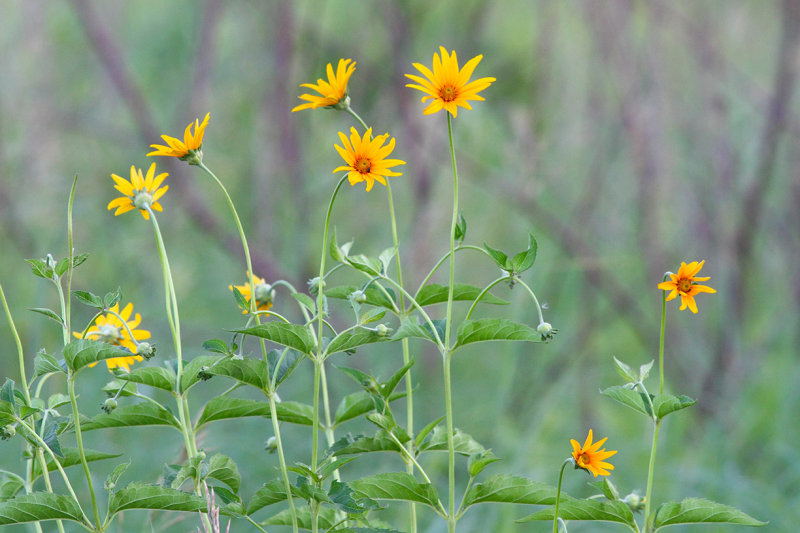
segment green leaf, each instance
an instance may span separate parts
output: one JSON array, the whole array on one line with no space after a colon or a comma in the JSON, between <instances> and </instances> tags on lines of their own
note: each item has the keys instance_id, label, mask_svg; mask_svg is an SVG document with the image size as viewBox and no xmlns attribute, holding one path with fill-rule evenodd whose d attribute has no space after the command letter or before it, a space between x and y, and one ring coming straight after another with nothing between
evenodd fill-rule
<instances>
[{"instance_id":1,"label":"green leaf","mask_svg":"<svg viewBox=\"0 0 800 533\"><path fill-rule=\"evenodd\" d=\"M464 498L464 507L486 502L544 505L555 504L557 490L549 485L517 476L503 474L489 477L485 482L472 486ZM563 491L561 499L563 506L565 497Z\"/></svg>"},{"instance_id":2,"label":"green leaf","mask_svg":"<svg viewBox=\"0 0 800 533\"><path fill-rule=\"evenodd\" d=\"M282 383L294 370L303 359L303 355L295 350L288 350L285 356L281 360L281 353L276 350L272 350L267 354L267 359L270 377L275 377L275 383L276 387ZM280 367L276 370L276 366L280 360Z\"/></svg>"},{"instance_id":3,"label":"green leaf","mask_svg":"<svg viewBox=\"0 0 800 533\"><path fill-rule=\"evenodd\" d=\"M328 496L337 507L346 513L351 514L359 514L364 513L370 510L380 508L379 504L373 500L365 497L358 498L354 497L354 491L345 483L334 480L331 484L328 494Z\"/></svg>"},{"instance_id":4,"label":"green leaf","mask_svg":"<svg viewBox=\"0 0 800 533\"><path fill-rule=\"evenodd\" d=\"M121 477L126 471L131 464L130 459L128 462L117 465L107 477L104 486L105 490L109 492L113 490Z\"/></svg>"},{"instance_id":5,"label":"green leaf","mask_svg":"<svg viewBox=\"0 0 800 533\"><path fill-rule=\"evenodd\" d=\"M44 260L40 259L25 259L25 261L31 265L32 273L37 276L45 279L52 280L53 278L53 270L47 266Z\"/></svg>"},{"instance_id":6,"label":"green leaf","mask_svg":"<svg viewBox=\"0 0 800 533\"><path fill-rule=\"evenodd\" d=\"M336 441L326 452L330 455L347 455L374 452L391 452L402 453L396 442L391 438L386 430L379 429L372 438L361 434L356 436L348 434Z\"/></svg>"},{"instance_id":7,"label":"green leaf","mask_svg":"<svg viewBox=\"0 0 800 533\"><path fill-rule=\"evenodd\" d=\"M103 301L104 307L107 309L112 307L119 302L121 295L121 288L119 287L114 291L109 292L104 296Z\"/></svg>"},{"instance_id":8,"label":"green leaf","mask_svg":"<svg viewBox=\"0 0 800 533\"><path fill-rule=\"evenodd\" d=\"M139 404L122 406L107 414L101 414L86 422L82 422L81 428L85 431L105 428L162 425L171 426L179 430L180 425L177 419L168 411L150 402L144 402Z\"/></svg>"},{"instance_id":9,"label":"green leaf","mask_svg":"<svg viewBox=\"0 0 800 533\"><path fill-rule=\"evenodd\" d=\"M206 503L205 498L170 488L140 483L131 483L126 487L112 494L110 499L108 513L110 517L122 511L133 509L144 509L178 511L195 512L206 512Z\"/></svg>"},{"instance_id":10,"label":"green leaf","mask_svg":"<svg viewBox=\"0 0 800 533\"><path fill-rule=\"evenodd\" d=\"M345 262L351 248L353 244L353 240L339 247L336 236L336 228L333 228L332 235L329 246L329 252L332 258L338 262L343 263Z\"/></svg>"},{"instance_id":11,"label":"green leaf","mask_svg":"<svg viewBox=\"0 0 800 533\"><path fill-rule=\"evenodd\" d=\"M224 483L235 493L238 493L241 483L241 476L235 462L228 456L221 454L215 454L209 460L207 477L215 479Z\"/></svg>"},{"instance_id":12,"label":"green leaf","mask_svg":"<svg viewBox=\"0 0 800 533\"><path fill-rule=\"evenodd\" d=\"M351 265L355 269L373 276L377 276L381 274L382 270L382 265L380 260L361 254L346 257L346 262Z\"/></svg>"},{"instance_id":13,"label":"green leaf","mask_svg":"<svg viewBox=\"0 0 800 533\"><path fill-rule=\"evenodd\" d=\"M63 322L61 318L58 314L51 310L47 308L29 308L29 310L45 316L53 320L59 324L63 326Z\"/></svg>"},{"instance_id":14,"label":"green leaf","mask_svg":"<svg viewBox=\"0 0 800 533\"><path fill-rule=\"evenodd\" d=\"M115 373L116 378L126 381L141 384L160 389L170 392L174 391L176 379L175 374L166 368L162 367L136 367L128 372Z\"/></svg>"},{"instance_id":15,"label":"green leaf","mask_svg":"<svg viewBox=\"0 0 800 533\"><path fill-rule=\"evenodd\" d=\"M359 327L355 329L342 332L332 339L325 350L326 356L339 352L351 350L363 345L389 341L394 339L381 335L375 331L370 329Z\"/></svg>"},{"instance_id":16,"label":"green leaf","mask_svg":"<svg viewBox=\"0 0 800 533\"><path fill-rule=\"evenodd\" d=\"M375 413L371 413L366 416L367 420L375 424L379 427L387 431L391 431L398 426L390 412L385 413L387 414Z\"/></svg>"},{"instance_id":17,"label":"green leaf","mask_svg":"<svg viewBox=\"0 0 800 533\"><path fill-rule=\"evenodd\" d=\"M455 427L453 436L454 442L455 452L462 455L468 456L483 453L486 449L476 441L469 435L463 432L459 429ZM438 426L434 428L431 438L421 444L418 448L420 452L429 451L448 451L447 434L446 428Z\"/></svg>"},{"instance_id":18,"label":"green leaf","mask_svg":"<svg viewBox=\"0 0 800 533\"><path fill-rule=\"evenodd\" d=\"M281 480L275 480L265 484L254 493L246 509L246 514L250 515L264 507L287 500L287 494L284 487L284 482ZM292 487L292 492L293 496L297 496L296 488Z\"/></svg>"},{"instance_id":19,"label":"green leaf","mask_svg":"<svg viewBox=\"0 0 800 533\"><path fill-rule=\"evenodd\" d=\"M623 386L612 386L599 392L603 395L609 397L627 406L648 416L652 417L650 406L645 394Z\"/></svg>"},{"instance_id":20,"label":"green leaf","mask_svg":"<svg viewBox=\"0 0 800 533\"><path fill-rule=\"evenodd\" d=\"M15 413L14 406L8 402L0 399L0 427L15 421Z\"/></svg>"},{"instance_id":21,"label":"green leaf","mask_svg":"<svg viewBox=\"0 0 800 533\"><path fill-rule=\"evenodd\" d=\"M23 494L9 500L0 503L0 525L4 525L51 520L69 520L82 523L82 513L76 502L70 497L53 493L35 492L28 494Z\"/></svg>"},{"instance_id":22,"label":"green leaf","mask_svg":"<svg viewBox=\"0 0 800 533\"><path fill-rule=\"evenodd\" d=\"M569 499L565 500L562 496L559 508L559 518L566 520L573 520L604 521L624 524L634 531L638 531L632 512L626 503L619 501L607 501L592 499ZM552 507L537 512L520 519L516 522L526 522L538 520L553 521L554 508Z\"/></svg>"},{"instance_id":23,"label":"green leaf","mask_svg":"<svg viewBox=\"0 0 800 533\"><path fill-rule=\"evenodd\" d=\"M377 288L373 282L364 292L366 299L364 303L368 305L390 309L394 309L394 302L396 299L394 291L390 288L384 287L383 289ZM347 300L353 292L359 290L358 287L350 285L332 287L325 290L325 296L332 298ZM384 294L384 290L388 293L391 300Z\"/></svg>"},{"instance_id":24,"label":"green leaf","mask_svg":"<svg viewBox=\"0 0 800 533\"><path fill-rule=\"evenodd\" d=\"M464 321L459 325L457 333L457 341L455 347L463 346L467 344L484 341L495 340L505 340L535 342L542 342L542 337L535 328L506 319L496 319L488 318L471 321Z\"/></svg>"},{"instance_id":25,"label":"green leaf","mask_svg":"<svg viewBox=\"0 0 800 533\"><path fill-rule=\"evenodd\" d=\"M363 313L360 318L360 324L365 325L380 320L384 317L386 313L386 309L370 309Z\"/></svg>"},{"instance_id":26,"label":"green leaf","mask_svg":"<svg viewBox=\"0 0 800 533\"><path fill-rule=\"evenodd\" d=\"M489 464L502 460L495 456L489 448L483 452L474 454L469 457L468 464L468 470L471 477L477 477Z\"/></svg>"},{"instance_id":27,"label":"green leaf","mask_svg":"<svg viewBox=\"0 0 800 533\"><path fill-rule=\"evenodd\" d=\"M60 425L60 423L52 418L48 418L41 433L42 433L42 439L52 452L60 458L64 456L58 437L58 432Z\"/></svg>"},{"instance_id":28,"label":"green leaf","mask_svg":"<svg viewBox=\"0 0 800 533\"><path fill-rule=\"evenodd\" d=\"M439 417L428 424L418 433L415 439L415 447L418 448L424 440L434 428L438 426L438 424L446 417Z\"/></svg>"},{"instance_id":29,"label":"green leaf","mask_svg":"<svg viewBox=\"0 0 800 533\"><path fill-rule=\"evenodd\" d=\"M202 346L204 350L225 355L232 355L231 350L225 342L220 339L215 338L203 342Z\"/></svg>"},{"instance_id":30,"label":"green leaf","mask_svg":"<svg viewBox=\"0 0 800 533\"><path fill-rule=\"evenodd\" d=\"M511 265L515 274L519 274L531 268L535 262L538 246L536 240L532 234L529 234L528 248L524 251L517 254L511 259Z\"/></svg>"},{"instance_id":31,"label":"green leaf","mask_svg":"<svg viewBox=\"0 0 800 533\"><path fill-rule=\"evenodd\" d=\"M103 303L102 299L98 296L90 292L86 291L73 291L73 295L75 296L78 301L90 307L98 309L103 309Z\"/></svg>"},{"instance_id":32,"label":"green leaf","mask_svg":"<svg viewBox=\"0 0 800 533\"><path fill-rule=\"evenodd\" d=\"M4 401L9 403L12 407L12 409L16 407L16 403L15 396L14 392L15 382L7 377L3 385L0 389L0 401Z\"/></svg>"},{"instance_id":33,"label":"green leaf","mask_svg":"<svg viewBox=\"0 0 800 533\"><path fill-rule=\"evenodd\" d=\"M314 301L311 297L306 294L297 292L290 295L301 305L305 308L312 313L316 313L316 305Z\"/></svg>"},{"instance_id":34,"label":"green leaf","mask_svg":"<svg viewBox=\"0 0 800 533\"><path fill-rule=\"evenodd\" d=\"M420 325L417 318L413 316L412 317L402 317L400 326L392 337L392 340L400 340L404 338L419 338L427 340L436 344L436 339L432 334L430 328Z\"/></svg>"},{"instance_id":35,"label":"green leaf","mask_svg":"<svg viewBox=\"0 0 800 533\"><path fill-rule=\"evenodd\" d=\"M453 236L455 241L459 243L463 242L465 238L467 229L467 223L463 215L463 212L459 212L458 220L455 227Z\"/></svg>"},{"instance_id":36,"label":"green leaf","mask_svg":"<svg viewBox=\"0 0 800 533\"><path fill-rule=\"evenodd\" d=\"M225 356L201 355L189 361L188 363L184 362L183 372L181 378L181 392L185 392L200 381L210 379L211 375L203 370L206 367L210 367L227 357Z\"/></svg>"},{"instance_id":37,"label":"green leaf","mask_svg":"<svg viewBox=\"0 0 800 533\"><path fill-rule=\"evenodd\" d=\"M245 329L233 330L238 333L260 337L271 341L297 350L302 353L310 355L314 350L316 343L313 336L307 327L288 323L273 321Z\"/></svg>"},{"instance_id":38,"label":"green leaf","mask_svg":"<svg viewBox=\"0 0 800 533\"><path fill-rule=\"evenodd\" d=\"M77 255L73 257L73 268L75 268L79 266L85 262L88 259L89 255L88 253L83 253Z\"/></svg>"},{"instance_id":39,"label":"green leaf","mask_svg":"<svg viewBox=\"0 0 800 533\"><path fill-rule=\"evenodd\" d=\"M334 509L328 508L320 508L317 523L319 530L326 531L339 521L336 516ZM263 522L262 525L273 525L292 526L292 519L290 509L285 509ZM312 519L310 511L307 506L301 506L296 508L296 518L299 527L306 530L312 530Z\"/></svg>"},{"instance_id":40,"label":"green leaf","mask_svg":"<svg viewBox=\"0 0 800 533\"><path fill-rule=\"evenodd\" d=\"M348 483L355 493L356 497L364 497L376 500L396 500L411 501L428 505L438 510L438 496L436 490L431 484L418 482L412 475L405 473L383 473L352 481Z\"/></svg>"},{"instance_id":41,"label":"green leaf","mask_svg":"<svg viewBox=\"0 0 800 533\"><path fill-rule=\"evenodd\" d=\"M651 362L641 365L640 364L639 372L639 376L638 381L642 382L648 377L651 369L654 363L654 360L649 361Z\"/></svg>"},{"instance_id":42,"label":"green leaf","mask_svg":"<svg viewBox=\"0 0 800 533\"><path fill-rule=\"evenodd\" d=\"M346 421L354 419L375 409L374 401L371 395L365 391L359 391L344 397L337 408L334 417L334 427L335 427Z\"/></svg>"},{"instance_id":43,"label":"green leaf","mask_svg":"<svg viewBox=\"0 0 800 533\"><path fill-rule=\"evenodd\" d=\"M685 395L675 396L664 394L658 394L653 400L653 404L657 417L660 419L671 413L693 405L698 401Z\"/></svg>"},{"instance_id":44,"label":"green leaf","mask_svg":"<svg viewBox=\"0 0 800 533\"><path fill-rule=\"evenodd\" d=\"M378 258L382 266L382 272L385 273L387 272L392 260L397 253L397 247L391 247L384 250L380 253Z\"/></svg>"},{"instance_id":45,"label":"green leaf","mask_svg":"<svg viewBox=\"0 0 800 533\"><path fill-rule=\"evenodd\" d=\"M424 286L418 292L415 297L418 304L423 307L429 305L447 302L449 289L448 285L444 285L432 283ZM481 294L482 290L480 287L462 283L455 283L453 301L474 301ZM497 297L487 291L482 297L480 301L484 303L498 305L507 305L508 302Z\"/></svg>"},{"instance_id":46,"label":"green leaf","mask_svg":"<svg viewBox=\"0 0 800 533\"><path fill-rule=\"evenodd\" d=\"M67 271L69 263L69 258L65 257L58 261L55 267L55 274L60 277Z\"/></svg>"},{"instance_id":47,"label":"green leaf","mask_svg":"<svg viewBox=\"0 0 800 533\"><path fill-rule=\"evenodd\" d=\"M688 498L679 502L668 502L661 505L650 518L654 517L654 529L656 530L662 527L679 524L700 523L722 523L752 526L762 526L768 523L760 521L733 507L700 498Z\"/></svg>"},{"instance_id":48,"label":"green leaf","mask_svg":"<svg viewBox=\"0 0 800 533\"><path fill-rule=\"evenodd\" d=\"M495 262L497 266L504 270L508 271L513 270L506 254L499 250L491 248L488 244L484 243L484 247Z\"/></svg>"},{"instance_id":49,"label":"green leaf","mask_svg":"<svg viewBox=\"0 0 800 533\"><path fill-rule=\"evenodd\" d=\"M25 480L17 476L13 477L9 477L0 483L0 502L3 502L15 497L25 486Z\"/></svg>"},{"instance_id":50,"label":"green leaf","mask_svg":"<svg viewBox=\"0 0 800 533\"><path fill-rule=\"evenodd\" d=\"M118 357L128 357L132 355L130 351L120 349L103 342L87 339L79 339L69 343L64 347L63 354L65 360L67 364L73 371L77 371L89 364L108 359Z\"/></svg>"},{"instance_id":51,"label":"green leaf","mask_svg":"<svg viewBox=\"0 0 800 533\"><path fill-rule=\"evenodd\" d=\"M34 362L34 369L37 377L41 377L47 374L54 373L62 373L66 371L61 366L56 358L48 354L44 350L40 350L35 357Z\"/></svg>"},{"instance_id":52,"label":"green leaf","mask_svg":"<svg viewBox=\"0 0 800 533\"><path fill-rule=\"evenodd\" d=\"M196 429L211 421L256 416L271 417L270 406L268 402L222 396L214 398L207 403L196 425ZM311 406L294 402L280 402L276 407L278 419L286 422L311 426L313 418L313 410Z\"/></svg>"},{"instance_id":53,"label":"green leaf","mask_svg":"<svg viewBox=\"0 0 800 533\"><path fill-rule=\"evenodd\" d=\"M391 395L402 379L415 363L415 361L412 357L412 359L391 376L387 381L381 384L381 394L385 399L389 399Z\"/></svg>"},{"instance_id":54,"label":"green leaf","mask_svg":"<svg viewBox=\"0 0 800 533\"><path fill-rule=\"evenodd\" d=\"M76 465L81 464L81 458L78 448L63 447L62 450L62 456L58 458L60 465L65 468ZM121 454L106 453L86 448L85 455L88 462L104 460L121 456ZM40 463L35 461L33 467L33 475L34 479L39 477L42 473ZM52 471L57 470L57 465L53 462L52 458L47 458L47 467L48 471Z\"/></svg>"},{"instance_id":55,"label":"green leaf","mask_svg":"<svg viewBox=\"0 0 800 533\"><path fill-rule=\"evenodd\" d=\"M615 364L616 369L618 374L627 382L637 382L637 376L633 369L628 365L615 357L613 357Z\"/></svg>"},{"instance_id":56,"label":"green leaf","mask_svg":"<svg viewBox=\"0 0 800 533\"><path fill-rule=\"evenodd\" d=\"M55 393L48 398L47 403L47 409L56 409L61 406L71 403L70 397L66 395L61 393Z\"/></svg>"},{"instance_id":57,"label":"green leaf","mask_svg":"<svg viewBox=\"0 0 800 533\"><path fill-rule=\"evenodd\" d=\"M248 358L241 359L224 359L205 370L208 374L225 376L260 390L265 391L269 389L269 378L266 364L263 360Z\"/></svg>"}]
</instances>

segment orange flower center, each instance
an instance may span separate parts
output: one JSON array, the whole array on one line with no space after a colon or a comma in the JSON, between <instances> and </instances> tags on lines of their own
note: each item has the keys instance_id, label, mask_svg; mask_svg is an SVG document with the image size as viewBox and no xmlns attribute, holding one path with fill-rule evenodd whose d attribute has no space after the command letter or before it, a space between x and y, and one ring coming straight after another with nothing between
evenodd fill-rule
<instances>
[{"instance_id":1,"label":"orange flower center","mask_svg":"<svg viewBox=\"0 0 800 533\"><path fill-rule=\"evenodd\" d=\"M581 453L578 457L578 461L577 461L579 466L584 466L590 464L590 458L588 454L586 453Z\"/></svg>"},{"instance_id":2,"label":"orange flower center","mask_svg":"<svg viewBox=\"0 0 800 533\"><path fill-rule=\"evenodd\" d=\"M692 284L691 280L686 278L682 278L677 281L677 287L680 292L684 292L685 293L690 291Z\"/></svg>"},{"instance_id":3,"label":"orange flower center","mask_svg":"<svg viewBox=\"0 0 800 533\"><path fill-rule=\"evenodd\" d=\"M445 85L440 89L439 94L440 97L443 101L448 102L455 100L458 95L457 89L452 85Z\"/></svg>"},{"instance_id":4,"label":"orange flower center","mask_svg":"<svg viewBox=\"0 0 800 533\"><path fill-rule=\"evenodd\" d=\"M353 166L355 170L362 174L368 174L371 169L371 161L367 158L361 157L356 160Z\"/></svg>"}]
</instances>

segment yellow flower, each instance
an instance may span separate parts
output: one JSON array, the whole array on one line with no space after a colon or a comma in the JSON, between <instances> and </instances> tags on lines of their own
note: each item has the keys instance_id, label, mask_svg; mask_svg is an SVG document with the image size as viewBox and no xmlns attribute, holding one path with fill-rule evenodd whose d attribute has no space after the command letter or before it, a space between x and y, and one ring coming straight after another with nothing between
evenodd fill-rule
<instances>
[{"instance_id":1,"label":"yellow flower","mask_svg":"<svg viewBox=\"0 0 800 533\"><path fill-rule=\"evenodd\" d=\"M192 162L190 159L202 160L202 153L201 149L205 129L209 121L210 113L207 113L202 123L199 123L199 119L189 123L185 129L183 141L167 135L162 135L162 139L167 143L167 146L154 144L150 145L155 150L147 154L149 156L165 156L176 157L186 161ZM194 124L194 132L192 133L191 129Z\"/></svg>"},{"instance_id":2,"label":"yellow flower","mask_svg":"<svg viewBox=\"0 0 800 533\"><path fill-rule=\"evenodd\" d=\"M307 103L299 105L292 109L293 112L305 109L314 109L320 107L327 107L336 106L342 102L347 105L347 85L349 80L355 69L356 63L350 59L340 59L335 74L333 70L332 64L328 63L327 68L328 81L319 78L316 85L307 83L299 85L317 91L320 96L311 94L304 94L299 96L300 100L305 100Z\"/></svg>"},{"instance_id":3,"label":"yellow flower","mask_svg":"<svg viewBox=\"0 0 800 533\"><path fill-rule=\"evenodd\" d=\"M667 301L674 299L679 293L681 297L681 305L680 310L684 310L688 306L691 311L696 314L698 311L694 296L700 293L715 293L716 291L710 287L695 283L701 281L707 281L711 277L698 277L696 276L702 268L705 260L699 262L695 261L688 264L682 262L677 274L669 274L671 280L662 282L657 285L659 289L672 291L666 298Z\"/></svg>"},{"instance_id":4,"label":"yellow flower","mask_svg":"<svg viewBox=\"0 0 800 533\"><path fill-rule=\"evenodd\" d=\"M264 279L254 275L253 280L255 286L256 302L256 310L268 310L272 307L272 303L274 296L274 291L270 285L266 283ZM248 280L244 285L229 285L229 290L234 291L234 286L249 304L252 295L249 280L249 271L245 275ZM247 314L249 311L249 309L243 309L242 314Z\"/></svg>"},{"instance_id":5,"label":"yellow flower","mask_svg":"<svg viewBox=\"0 0 800 533\"><path fill-rule=\"evenodd\" d=\"M114 367L121 367L128 371L134 362L144 360L141 356L137 355L137 341L151 338L151 333L146 330L136 328L141 321L141 315L137 312L133 319L129 319L133 310L133 304L129 303L120 313L118 303L109 309L120 315L125 324L114 313L108 313L97 317L92 327L87 331L85 338L102 341L112 345L124 347L131 351L133 355L106 359L105 361L110 372ZM75 332L74 336L80 338L82 334ZM89 365L91 367L96 366L96 362Z\"/></svg>"},{"instance_id":6,"label":"yellow flower","mask_svg":"<svg viewBox=\"0 0 800 533\"><path fill-rule=\"evenodd\" d=\"M572 457L575 462L576 468L581 468L590 472L596 477L599 475L609 475L608 470L613 470L614 466L603 461L609 457L615 455L618 451L608 451L600 448L608 438L604 438L593 444L593 434L590 428L587 438L582 447L580 446L578 442L572 439L570 441L573 448Z\"/></svg>"},{"instance_id":7,"label":"yellow flower","mask_svg":"<svg viewBox=\"0 0 800 533\"><path fill-rule=\"evenodd\" d=\"M394 166L406 164L403 160L391 159L386 159L394 149L396 139L392 138L384 147L384 142L389 138L389 134L384 134L371 139L372 132L371 128L366 131L363 137L360 137L356 129L351 127L351 131L349 140L343 132L338 133L344 147L335 144L336 149L347 164L334 169L333 173L344 171L348 172L348 179L351 186L359 182L366 181L366 190L370 191L376 181L386 186L385 177L402 175L402 173L389 170Z\"/></svg>"},{"instance_id":8,"label":"yellow flower","mask_svg":"<svg viewBox=\"0 0 800 533\"><path fill-rule=\"evenodd\" d=\"M445 48L440 46L441 58L435 52L433 56L433 71L418 62L413 64L425 77L409 74L405 76L418 83L405 85L411 88L417 89L426 94L420 101L433 100L429 106L423 111L425 115L432 114L443 109L448 110L455 118L459 106L471 110L469 100L483 101L485 99L477 94L481 91L489 87L496 79L492 77L485 77L469 82L470 77L483 56L479 55L468 61L460 70L455 50L450 56Z\"/></svg>"},{"instance_id":9,"label":"yellow flower","mask_svg":"<svg viewBox=\"0 0 800 533\"><path fill-rule=\"evenodd\" d=\"M116 208L114 216L139 208L142 216L149 221L149 213L146 208L147 206L156 211L162 211L162 207L158 202L161 196L168 190L168 186L159 188L164 179L168 176L167 172L155 175L156 162L149 167L145 177L143 177L142 171L132 166L130 171L131 177L130 182L115 174L110 175L116 183L115 188L124 195L111 201L106 208L110 210Z\"/></svg>"}]
</instances>

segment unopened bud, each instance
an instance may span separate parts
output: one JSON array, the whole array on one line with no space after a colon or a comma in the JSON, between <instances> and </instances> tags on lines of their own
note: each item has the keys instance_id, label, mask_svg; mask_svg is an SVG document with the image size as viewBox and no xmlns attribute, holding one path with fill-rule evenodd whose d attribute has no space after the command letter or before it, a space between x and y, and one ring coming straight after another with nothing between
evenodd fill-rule
<instances>
[{"instance_id":1,"label":"unopened bud","mask_svg":"<svg viewBox=\"0 0 800 533\"><path fill-rule=\"evenodd\" d=\"M275 436L272 436L266 441L265 446L265 450L269 453L274 453L277 449L277 440Z\"/></svg>"},{"instance_id":2,"label":"unopened bud","mask_svg":"<svg viewBox=\"0 0 800 533\"><path fill-rule=\"evenodd\" d=\"M366 295L363 291L359 290L352 292L350 296L355 302L360 303L365 303L367 298L366 299Z\"/></svg>"},{"instance_id":3,"label":"unopened bud","mask_svg":"<svg viewBox=\"0 0 800 533\"><path fill-rule=\"evenodd\" d=\"M16 430L13 425L7 425L0 428L0 440L7 440L15 436Z\"/></svg>"},{"instance_id":4,"label":"unopened bud","mask_svg":"<svg viewBox=\"0 0 800 533\"><path fill-rule=\"evenodd\" d=\"M325 280L320 281L319 277L315 277L308 281L309 293L314 296L318 295L320 286L324 290L326 286Z\"/></svg>"},{"instance_id":5,"label":"unopened bud","mask_svg":"<svg viewBox=\"0 0 800 533\"><path fill-rule=\"evenodd\" d=\"M154 346L146 342L142 342L137 345L137 355L141 356L146 359L149 359L155 356L156 352L155 346Z\"/></svg>"},{"instance_id":6,"label":"unopened bud","mask_svg":"<svg viewBox=\"0 0 800 533\"><path fill-rule=\"evenodd\" d=\"M107 398L103 403L101 407L103 411L109 414L115 409L116 409L118 405L117 401L113 398Z\"/></svg>"},{"instance_id":7,"label":"unopened bud","mask_svg":"<svg viewBox=\"0 0 800 533\"><path fill-rule=\"evenodd\" d=\"M537 326L537 331L541 336L542 341L546 341L552 338L556 334L558 330L553 328L551 324L547 322L542 322Z\"/></svg>"},{"instance_id":8,"label":"unopened bud","mask_svg":"<svg viewBox=\"0 0 800 533\"><path fill-rule=\"evenodd\" d=\"M382 337L386 337L390 335L391 334L393 330L385 325L383 324L378 324L376 327L376 331L378 335Z\"/></svg>"},{"instance_id":9,"label":"unopened bud","mask_svg":"<svg viewBox=\"0 0 800 533\"><path fill-rule=\"evenodd\" d=\"M631 510L635 512L640 511L645 508L645 498L634 491L623 498L623 503L627 504Z\"/></svg>"}]
</instances>

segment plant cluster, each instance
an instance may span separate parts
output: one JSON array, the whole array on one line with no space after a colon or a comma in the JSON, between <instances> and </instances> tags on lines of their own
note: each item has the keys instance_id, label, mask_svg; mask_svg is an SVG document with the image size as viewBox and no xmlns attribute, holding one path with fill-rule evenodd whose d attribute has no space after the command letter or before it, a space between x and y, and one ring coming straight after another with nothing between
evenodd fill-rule
<instances>
[{"instance_id":1,"label":"plant cluster","mask_svg":"<svg viewBox=\"0 0 800 533\"><path fill-rule=\"evenodd\" d=\"M88 256L74 253L72 230L73 183L68 206L68 257L30 260L33 273L54 285L60 310L32 309L60 324L64 341L57 356L44 349L35 356L32 378L28 378L23 349L1 286L0 296L17 343L19 382L8 378L0 391L0 424L2 439L23 438L27 449L22 472L4 472L0 492L0 525L28 523L40 533L44 522L53 520L61 533L69 521L93 532L105 532L123 512L142 510L198 514L202 531L221 531L220 515L231 518L227 529L268 531L278 526L335 533L417 531L421 512L438 516L452 533L468 509L483 502L542 506L520 522L546 520L566 532L569 521L612 521L639 533L681 523L763 524L732 507L696 498L651 506L658 432L665 416L695 404L692 398L664 393L664 344L665 302L680 295L684 307L697 314L696 295L715 291L698 283L703 261L684 264L657 287L665 291L662 306L658 394L650 394L644 383L654 363L635 369L614 359L626 384L605 389L602 393L645 415L653 424L652 448L644 497L634 491L623 497L608 478L615 465L605 461L618 452L602 448L607 439L595 440L592 428L582 445L574 439L555 486L515 475L483 473L498 457L453 423L451 368L461 347L487 341L549 342L557 332L545 319L536 293L523 277L535 264L538 246L532 234L525 249L513 254L467 243L467 222L460 210L453 119L496 81L492 76L470 80L482 57L477 55L460 68L456 54L442 47L429 66L417 63L407 86L424 94L425 116L442 112L446 120L453 180L452 212L447 249L414 290L404 281L392 186L406 161L392 158L396 141L387 133L377 135L352 108L347 86L357 64L349 58L327 67L327 78L301 86L312 90L293 111L322 108L344 111L356 122L334 147L343 161L332 173L342 174L333 187L322 227L319 274L301 291L285 280L266 281L253 271L247 239L234 203L221 180L206 165L202 148L210 114L187 125L182 140L166 135L148 156L175 157L201 169L222 192L241 238L247 279L228 286L242 313L243 324L230 332L230 340L212 339L203 343L206 355L185 359L177 290L157 215L165 198L167 173L130 167L130 179L111 174L119 196L107 205L117 216L136 209L153 230L163 282L164 313L172 343L157 350L132 303L123 304L120 289L103 295L72 289L72 273ZM161 479L120 483L130 463L115 466L99 491L90 465L118 456L84 447L84 432L147 425L171 428L184 447L185 457L179 464L166 465ZM268 418L273 434L266 449L277 454L280 474L251 494L242 494L242 472L232 458L223 453L207 454L198 443L198 431L209 424L246 417ZM353 241L341 244L332 225L335 202L345 183L372 191L376 183L385 187L393 243L378 253L355 253ZM442 367L442 417L421 422L414 419L414 366L422 342L437 349ZM476 318L477 308L508 303L491 293L500 283L522 288L538 314L536 327L503 318ZM108 396L99 414L78 406L78 375L102 361L114 378L104 389ZM399 345L401 356L388 379L342 364L355 350L380 351L388 344ZM489 283L477 285L456 280L455 260L471 253L497 267L500 275ZM377 452L398 454L406 468L402 472L375 472L354 480L346 465ZM281 435L283 423L308 427L311 455L303 462L289 462ZM567 465L602 478L588 498L571 497L560 490ZM306 398L282 399L278 390L301 364L313 366L313 387ZM336 359L336 368L354 381L354 390L333 407L327 375ZM447 488L436 487L425 467L430 453L447 454ZM231 383L224 393L205 400L199 413L191 413L189 397L203 397L203 383L212 378ZM380 511L391 500L408 503L404 523L388 524ZM74 330L71 312L73 299L93 309L96 315L80 330ZM91 501L81 501L72 486L79 481L65 471L73 466L81 469ZM351 421L364 418L374 426L372 433L353 435L342 430ZM167 392L173 403L167 406L155 399L154 390ZM59 391L46 396L45 382L57 379ZM67 493L54 491L52 476L60 476ZM447 284L431 281L446 265ZM243 389L259 392L260 400L242 396ZM348 274L357 284L336 284Z\"/></svg>"}]
</instances>

